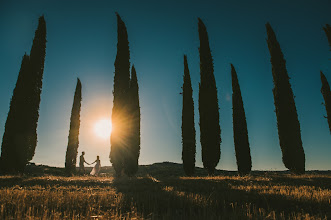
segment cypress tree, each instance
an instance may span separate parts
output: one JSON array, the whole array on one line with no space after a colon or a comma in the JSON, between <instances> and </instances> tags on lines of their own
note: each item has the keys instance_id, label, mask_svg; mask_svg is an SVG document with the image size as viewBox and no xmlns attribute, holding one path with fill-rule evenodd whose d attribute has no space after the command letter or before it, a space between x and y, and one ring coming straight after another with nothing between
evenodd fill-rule
<instances>
[{"instance_id":1,"label":"cypress tree","mask_svg":"<svg viewBox=\"0 0 331 220\"><path fill-rule=\"evenodd\" d=\"M238 172L241 174L246 174L250 173L252 165L248 136L247 126L245 114L242 97L240 88L236 72L234 67L231 63L232 90L233 91L232 95L233 115L233 127L234 143L237 162Z\"/></svg>"},{"instance_id":2,"label":"cypress tree","mask_svg":"<svg viewBox=\"0 0 331 220\"><path fill-rule=\"evenodd\" d=\"M30 67L29 56L25 54L22 60L21 66L16 84L10 104L10 107L5 125L5 129L3 137L1 152L1 170L6 173L15 172L21 172L25 165L28 161L26 157L28 149L27 147L28 139L26 128L28 124L28 120L27 115L25 109L29 104L28 99L28 95L31 89L29 85L31 81L29 78L31 75Z\"/></svg>"},{"instance_id":3,"label":"cypress tree","mask_svg":"<svg viewBox=\"0 0 331 220\"><path fill-rule=\"evenodd\" d=\"M182 155L183 165L184 171L187 176L193 176L195 169L195 164L196 142L195 136L194 113L194 104L192 95L192 91L191 80L186 55L184 55L184 62L183 91L182 93L183 97L182 120Z\"/></svg>"},{"instance_id":4,"label":"cypress tree","mask_svg":"<svg viewBox=\"0 0 331 220\"><path fill-rule=\"evenodd\" d=\"M302 144L300 127L293 93L286 68L286 63L282 52L273 30L269 23L266 24L267 36L267 42L271 58L270 59L272 66L272 71L274 86L273 90L275 109L277 120L278 132L280 145L282 152L282 159L286 168L295 173L304 173L305 169L305 153Z\"/></svg>"},{"instance_id":5,"label":"cypress tree","mask_svg":"<svg viewBox=\"0 0 331 220\"><path fill-rule=\"evenodd\" d=\"M38 26L30 53L30 61L32 74L34 93L30 98L31 108L26 110L29 111L30 124L29 131L30 135L28 148L27 155L27 160L32 160L35 153L35 149L37 144L37 126L39 115L39 109L41 98L42 83L44 68L45 57L46 51L46 24L43 15L39 19L39 26Z\"/></svg>"},{"instance_id":6,"label":"cypress tree","mask_svg":"<svg viewBox=\"0 0 331 220\"><path fill-rule=\"evenodd\" d=\"M330 87L328 82L325 76L322 71L320 72L322 85L321 90L321 92L323 96L324 100L324 104L326 109L327 116L326 118L328 122L330 132L331 134L331 96Z\"/></svg>"},{"instance_id":7,"label":"cypress tree","mask_svg":"<svg viewBox=\"0 0 331 220\"><path fill-rule=\"evenodd\" d=\"M1 158L2 162L2 169L6 172L23 172L26 164L33 158L37 142L37 126L39 115L40 96L41 94L46 47L46 25L43 15L39 19L38 29L37 28L30 53L30 56L24 55L19 75L13 94L5 127L5 132L3 137Z\"/></svg>"},{"instance_id":8,"label":"cypress tree","mask_svg":"<svg viewBox=\"0 0 331 220\"><path fill-rule=\"evenodd\" d=\"M67 174L72 174L76 172L76 162L78 150L79 142L79 137L80 119L81 103L82 97L81 92L82 88L81 81L77 77L77 82L74 97L70 121L70 127L68 139L68 144L66 153L65 168Z\"/></svg>"},{"instance_id":9,"label":"cypress tree","mask_svg":"<svg viewBox=\"0 0 331 220\"><path fill-rule=\"evenodd\" d=\"M137 77L135 68L136 67L132 66L129 93L130 107L129 111L130 119L130 136L128 139L129 143L127 152L124 158L125 162L124 163L124 172L129 176L135 175L138 170L138 161L140 153L140 114L139 93L139 89Z\"/></svg>"},{"instance_id":10,"label":"cypress tree","mask_svg":"<svg viewBox=\"0 0 331 220\"><path fill-rule=\"evenodd\" d=\"M117 176L121 175L124 165L124 156L127 150L129 142L128 139L129 132L128 131L129 127L128 104L128 94L130 79L130 55L128 37L127 30L125 25L120 16L116 12L117 20L117 32L118 36L117 51L116 59L114 64L115 68L113 97L112 121L114 128L111 134L111 144L110 161L115 170Z\"/></svg>"},{"instance_id":11,"label":"cypress tree","mask_svg":"<svg viewBox=\"0 0 331 220\"><path fill-rule=\"evenodd\" d=\"M220 157L220 147L221 139L220 134L221 132L219 122L219 111L216 84L214 74L213 61L210 49L209 44L208 36L206 28L204 24L200 18L198 18L198 28L200 43L199 53L200 55L200 77L201 79L199 85L199 103L200 125L200 139L202 151L202 159L204 167L208 170L209 175L213 175L215 168L219 161Z\"/></svg>"},{"instance_id":12,"label":"cypress tree","mask_svg":"<svg viewBox=\"0 0 331 220\"><path fill-rule=\"evenodd\" d=\"M325 27L323 27L323 28L326 34L330 47L331 49L331 26L328 24L327 23Z\"/></svg>"}]
</instances>

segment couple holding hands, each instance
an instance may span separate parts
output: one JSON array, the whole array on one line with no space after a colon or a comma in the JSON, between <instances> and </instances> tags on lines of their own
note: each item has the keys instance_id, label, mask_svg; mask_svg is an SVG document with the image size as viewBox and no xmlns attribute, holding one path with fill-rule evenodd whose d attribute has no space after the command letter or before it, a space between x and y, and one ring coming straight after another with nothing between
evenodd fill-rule
<instances>
[{"instance_id":1,"label":"couple holding hands","mask_svg":"<svg viewBox=\"0 0 331 220\"><path fill-rule=\"evenodd\" d=\"M97 158L92 164L91 162L91 164L85 161L84 154L85 156L85 152L83 151L80 157L79 168L79 172L81 173L82 171L84 175L85 174L85 170L84 163L89 164L87 165L91 165L95 163L95 165L90 173L90 175L97 176L98 176L99 173L101 168L101 165L100 160L98 155Z\"/></svg>"}]
</instances>

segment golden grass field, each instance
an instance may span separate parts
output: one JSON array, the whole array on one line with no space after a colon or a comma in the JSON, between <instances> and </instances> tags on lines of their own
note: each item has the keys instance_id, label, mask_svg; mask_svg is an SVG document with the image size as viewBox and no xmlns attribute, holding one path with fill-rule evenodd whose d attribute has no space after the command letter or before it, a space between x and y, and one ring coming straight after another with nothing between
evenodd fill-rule
<instances>
[{"instance_id":1,"label":"golden grass field","mask_svg":"<svg viewBox=\"0 0 331 220\"><path fill-rule=\"evenodd\" d=\"M304 175L294 175L284 172L253 172L248 176L240 177L234 172L219 172L213 177L202 175L195 177L185 177L181 175L173 174L171 167L163 167L159 173L155 169L149 173L147 168L139 172L137 177L133 178L124 177L114 178L108 173L104 173L101 177L79 176L68 177L45 174L37 176L26 175L20 176L0 176L0 219L331 219L331 172L309 172Z\"/></svg>"}]
</instances>

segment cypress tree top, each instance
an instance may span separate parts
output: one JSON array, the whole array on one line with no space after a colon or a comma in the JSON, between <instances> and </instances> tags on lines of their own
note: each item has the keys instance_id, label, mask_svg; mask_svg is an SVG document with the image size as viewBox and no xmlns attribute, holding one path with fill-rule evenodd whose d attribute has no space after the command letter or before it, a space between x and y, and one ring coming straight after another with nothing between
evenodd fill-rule
<instances>
[{"instance_id":1,"label":"cypress tree top","mask_svg":"<svg viewBox=\"0 0 331 220\"><path fill-rule=\"evenodd\" d=\"M204 82L209 80L213 81L208 85L211 85L211 87L214 83L216 88L215 78L214 76L213 59L211 53L208 36L207 30L205 25L199 17L198 20L198 28L200 43L199 52L200 56L200 70L204 71L200 71L201 83L201 84L205 84Z\"/></svg>"},{"instance_id":2,"label":"cypress tree top","mask_svg":"<svg viewBox=\"0 0 331 220\"><path fill-rule=\"evenodd\" d=\"M117 52L115 61L114 65L115 65L114 88L114 99L118 98L121 99L120 97L126 93L129 87L130 77L130 53L129 48L128 35L127 30L125 24L121 18L118 13L116 13L117 19L117 36L118 34Z\"/></svg>"},{"instance_id":3,"label":"cypress tree top","mask_svg":"<svg viewBox=\"0 0 331 220\"><path fill-rule=\"evenodd\" d=\"M46 24L43 14L39 19L38 27L35 33L35 38L34 38L32 47L30 52L30 56L32 64L32 68L37 68L39 69L34 69L35 72L36 70L38 75L43 74L44 67L44 63L46 52Z\"/></svg>"}]
</instances>

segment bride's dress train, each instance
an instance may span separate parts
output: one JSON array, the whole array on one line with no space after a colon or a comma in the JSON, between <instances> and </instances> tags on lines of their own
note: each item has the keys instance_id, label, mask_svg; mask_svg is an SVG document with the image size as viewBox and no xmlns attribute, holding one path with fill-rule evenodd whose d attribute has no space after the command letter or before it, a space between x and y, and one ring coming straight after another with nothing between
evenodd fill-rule
<instances>
[{"instance_id":1,"label":"bride's dress train","mask_svg":"<svg viewBox=\"0 0 331 220\"><path fill-rule=\"evenodd\" d=\"M96 164L95 165L90 173L90 175L97 176L99 174L101 167L101 165L100 160L96 160Z\"/></svg>"}]
</instances>

